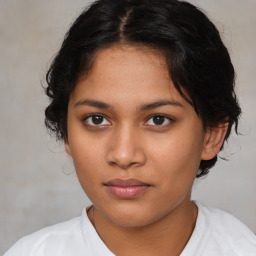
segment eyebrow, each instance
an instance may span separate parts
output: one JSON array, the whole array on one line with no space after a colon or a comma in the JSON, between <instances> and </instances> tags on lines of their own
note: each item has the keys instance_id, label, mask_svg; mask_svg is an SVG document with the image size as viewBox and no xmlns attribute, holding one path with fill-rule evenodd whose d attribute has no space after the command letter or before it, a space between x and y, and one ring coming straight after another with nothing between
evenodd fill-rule
<instances>
[{"instance_id":1,"label":"eyebrow","mask_svg":"<svg viewBox=\"0 0 256 256\"><path fill-rule=\"evenodd\" d=\"M148 110L153 109L159 107L170 105L170 106L181 107L183 108L184 107L180 102L173 100L168 100L164 99L162 100L158 100L154 102L142 105L139 108L139 110Z\"/></svg>"},{"instance_id":2,"label":"eyebrow","mask_svg":"<svg viewBox=\"0 0 256 256\"><path fill-rule=\"evenodd\" d=\"M89 99L85 99L83 100L79 100L81 101L76 102L74 106L76 107L85 105L94 107L102 109L108 109L112 108L109 104L99 101Z\"/></svg>"},{"instance_id":3,"label":"eyebrow","mask_svg":"<svg viewBox=\"0 0 256 256\"><path fill-rule=\"evenodd\" d=\"M143 111L152 109L160 107L170 105L168 106L183 107L181 108L185 107L179 102L174 100L161 99L163 100L158 100L150 103L144 104L138 107L139 112L140 111ZM76 107L85 105L94 107L102 109L112 109L114 108L110 105L104 102L95 100L88 99L84 99L77 102L76 102L74 106Z\"/></svg>"}]
</instances>

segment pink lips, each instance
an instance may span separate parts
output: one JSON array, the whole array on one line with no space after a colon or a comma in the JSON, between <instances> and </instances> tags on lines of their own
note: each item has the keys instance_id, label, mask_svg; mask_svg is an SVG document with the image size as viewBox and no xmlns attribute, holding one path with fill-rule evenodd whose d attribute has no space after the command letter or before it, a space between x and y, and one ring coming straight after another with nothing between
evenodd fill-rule
<instances>
[{"instance_id":1,"label":"pink lips","mask_svg":"<svg viewBox=\"0 0 256 256\"><path fill-rule=\"evenodd\" d=\"M115 196L119 198L126 199L131 199L136 197L145 192L150 186L151 185L147 184L135 179L121 180L123 179L113 179L115 180L110 180L110 181L104 184L109 192Z\"/></svg>"}]
</instances>

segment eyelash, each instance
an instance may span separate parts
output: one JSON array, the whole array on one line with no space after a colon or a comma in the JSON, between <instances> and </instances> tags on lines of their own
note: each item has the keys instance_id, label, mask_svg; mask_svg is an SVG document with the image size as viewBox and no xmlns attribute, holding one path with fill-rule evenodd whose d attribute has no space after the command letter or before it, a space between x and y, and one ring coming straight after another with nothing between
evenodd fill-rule
<instances>
[{"instance_id":1,"label":"eyelash","mask_svg":"<svg viewBox=\"0 0 256 256\"><path fill-rule=\"evenodd\" d=\"M157 125L157 124L146 125L146 126L153 127L153 126L159 128L157 129L162 128L167 126L176 121L172 118L165 115L159 114L155 114L146 119L148 120L145 122L147 123L152 119L156 117L164 118L164 122L162 123L169 122L166 124L161 124ZM106 121L110 124L90 124L88 123L88 119L95 117L100 117L106 120L107 120L109 119L105 116L101 114L96 113L94 114L90 114L83 118L83 122L84 122L86 126L101 128L108 126L109 126L112 124L108 121Z\"/></svg>"},{"instance_id":2,"label":"eyelash","mask_svg":"<svg viewBox=\"0 0 256 256\"><path fill-rule=\"evenodd\" d=\"M161 128L166 127L172 123L174 123L175 120L172 118L168 116L161 114L155 114L151 116L147 119L147 123L148 122L152 119L153 122L153 118L160 117L160 118L164 118L164 124L162 124L156 125L158 124L146 125L149 126L153 126L159 128ZM167 124L165 123L168 122Z\"/></svg>"},{"instance_id":3,"label":"eyelash","mask_svg":"<svg viewBox=\"0 0 256 256\"><path fill-rule=\"evenodd\" d=\"M83 122L88 126L95 127L99 126L100 127L105 126L103 127L108 126L110 125L104 125L100 124L96 125L98 124L88 124L88 119L95 117L101 117L105 119L106 120L107 120L107 116L106 118L105 116L101 114L96 113L94 114L87 115L84 119L83 117ZM110 123L109 120L108 122Z\"/></svg>"}]
</instances>

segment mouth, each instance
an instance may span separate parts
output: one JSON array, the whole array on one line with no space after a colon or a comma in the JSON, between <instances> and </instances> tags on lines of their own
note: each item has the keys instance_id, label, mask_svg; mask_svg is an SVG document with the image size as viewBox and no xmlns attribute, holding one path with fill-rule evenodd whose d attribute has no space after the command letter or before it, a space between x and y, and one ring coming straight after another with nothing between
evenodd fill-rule
<instances>
[{"instance_id":1,"label":"mouth","mask_svg":"<svg viewBox=\"0 0 256 256\"><path fill-rule=\"evenodd\" d=\"M129 179L125 180L121 179L114 179L104 183L104 185L108 191L109 192L116 197L122 199L130 199L135 198L139 196L148 190L151 186L151 185L135 179Z\"/></svg>"}]
</instances>

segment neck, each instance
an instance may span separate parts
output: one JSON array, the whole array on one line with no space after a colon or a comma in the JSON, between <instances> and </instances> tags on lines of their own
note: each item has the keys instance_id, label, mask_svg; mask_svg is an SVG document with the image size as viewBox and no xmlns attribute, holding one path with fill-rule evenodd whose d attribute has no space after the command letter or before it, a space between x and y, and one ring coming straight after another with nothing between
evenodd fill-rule
<instances>
[{"instance_id":1,"label":"neck","mask_svg":"<svg viewBox=\"0 0 256 256\"><path fill-rule=\"evenodd\" d=\"M170 213L161 219L149 225L140 227L124 227L113 224L105 218L102 215L96 208L91 208L88 214L91 221L99 235L108 248L116 255L121 256L132 255L134 256L141 255L180 255L190 238L195 226L197 215L197 207L193 202L187 201L189 202L184 201Z\"/></svg>"}]
</instances>

